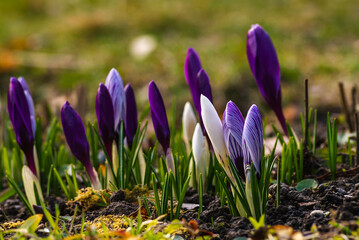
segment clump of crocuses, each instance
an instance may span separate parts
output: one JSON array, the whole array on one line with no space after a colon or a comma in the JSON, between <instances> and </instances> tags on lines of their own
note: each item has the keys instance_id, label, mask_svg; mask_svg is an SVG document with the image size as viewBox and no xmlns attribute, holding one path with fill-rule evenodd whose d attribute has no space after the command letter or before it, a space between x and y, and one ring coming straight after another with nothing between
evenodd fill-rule
<instances>
[{"instance_id":1,"label":"clump of crocuses","mask_svg":"<svg viewBox=\"0 0 359 240\"><path fill-rule=\"evenodd\" d=\"M34 157L34 139L35 135L36 123L34 113L34 107L32 99L26 83L24 79L22 78L17 79L11 76L10 83L8 93L8 110L9 114L14 130L16 138L17 143L24 153L29 167L35 176L38 176L37 170L36 161Z\"/></svg>"},{"instance_id":2,"label":"clump of crocuses","mask_svg":"<svg viewBox=\"0 0 359 240\"><path fill-rule=\"evenodd\" d=\"M260 92L267 104L273 109L286 135L288 135L285 118L283 114L281 103L281 90L280 81L281 75L279 63L275 49L269 36L259 24L254 24L248 32L247 39L247 56L250 67L255 79Z\"/></svg>"},{"instance_id":3,"label":"clump of crocuses","mask_svg":"<svg viewBox=\"0 0 359 240\"><path fill-rule=\"evenodd\" d=\"M101 185L99 181L98 176L92 165L90 159L89 148L89 144L86 136L86 132L82 121L79 115L71 106L67 101L63 106L61 112L61 119L64 133L68 144L73 154L84 166L90 179L92 186L95 190L101 189Z\"/></svg>"},{"instance_id":4,"label":"clump of crocuses","mask_svg":"<svg viewBox=\"0 0 359 240\"><path fill-rule=\"evenodd\" d=\"M269 174L273 166L273 156L268 158L263 158L263 127L260 113L256 105L252 105L247 114L245 121L236 105L231 101L227 103L226 109L223 115L223 126L213 105L206 97L202 95L201 102L203 122L214 150L219 161L231 182L233 199L237 199L237 205L231 207L237 209L240 215L248 217L252 216L258 219L265 211L265 207L269 183ZM243 183L245 183L245 193L240 191L243 187ZM232 163L228 161L228 155L231 159ZM260 163L265 159L265 164ZM261 179L257 183L257 177Z\"/></svg>"}]
</instances>

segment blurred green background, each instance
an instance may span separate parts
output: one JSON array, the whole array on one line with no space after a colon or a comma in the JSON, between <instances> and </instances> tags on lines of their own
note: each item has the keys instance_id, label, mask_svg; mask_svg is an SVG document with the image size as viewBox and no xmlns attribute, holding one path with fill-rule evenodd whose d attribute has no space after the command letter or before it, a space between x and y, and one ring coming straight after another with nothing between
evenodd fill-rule
<instances>
[{"instance_id":1,"label":"blurred green background","mask_svg":"<svg viewBox=\"0 0 359 240\"><path fill-rule=\"evenodd\" d=\"M337 82L344 81L348 90L359 78L359 3L353 0L262 0L242 1L234 0L220 1L216 0L180 1L152 0L56 0L14 0L10 1L2 0L0 4L0 90L3 112L6 107L6 94L10 76L23 76L27 81L34 99L39 117L49 106L51 111L57 113L65 100L69 99L81 106L82 115L88 113L91 120L95 116L94 101L99 82L104 82L109 71L113 66L119 71L125 84L130 82L135 90L139 109L143 108L147 101L147 85L151 79L156 81L168 106L175 101L178 105L178 115L181 114L184 102L191 99L188 87L183 74L183 65L188 47L193 47L201 57L202 65L210 76L215 106L222 112L229 98L237 103L244 114L252 103L256 103L264 113L269 110L260 96L247 62L246 51L246 34L252 24L259 23L270 35L277 51L282 71L282 89L283 103L287 117L301 111L303 103L303 79L310 78L310 97L312 106L340 106Z\"/></svg>"}]
</instances>

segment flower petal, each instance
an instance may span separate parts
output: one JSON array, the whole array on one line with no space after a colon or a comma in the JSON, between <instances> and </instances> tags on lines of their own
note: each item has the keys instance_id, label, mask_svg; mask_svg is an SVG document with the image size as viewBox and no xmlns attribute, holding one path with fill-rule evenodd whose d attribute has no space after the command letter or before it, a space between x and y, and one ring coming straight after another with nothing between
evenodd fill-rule
<instances>
[{"instance_id":1,"label":"flower petal","mask_svg":"<svg viewBox=\"0 0 359 240\"><path fill-rule=\"evenodd\" d=\"M182 119L183 131L183 136L186 143L187 144L189 144L189 142L192 138L197 122L197 120L193 110L190 103L188 102L186 102L184 107Z\"/></svg>"},{"instance_id":2,"label":"flower petal","mask_svg":"<svg viewBox=\"0 0 359 240\"><path fill-rule=\"evenodd\" d=\"M125 85L126 106L125 129L127 141L130 147L132 146L132 143L137 130L138 125L137 110L136 102L134 92L130 84Z\"/></svg>"},{"instance_id":3,"label":"flower petal","mask_svg":"<svg viewBox=\"0 0 359 240\"><path fill-rule=\"evenodd\" d=\"M200 60L198 55L193 48L189 48L187 52L187 55L185 60L184 69L184 74L187 82L190 88L195 107L197 110L200 109L200 103L199 98L200 100L200 95L198 95L197 86L196 88L197 77L198 73L202 67L201 64Z\"/></svg>"},{"instance_id":4,"label":"flower petal","mask_svg":"<svg viewBox=\"0 0 359 240\"><path fill-rule=\"evenodd\" d=\"M107 87L112 100L114 111L114 119L115 129L118 133L119 127L120 121L125 119L126 108L124 88L122 80L120 75L116 69L112 68L108 75L106 79L105 86Z\"/></svg>"},{"instance_id":5,"label":"flower petal","mask_svg":"<svg viewBox=\"0 0 359 240\"><path fill-rule=\"evenodd\" d=\"M252 105L247 114L245 121L243 130L242 143L242 148L244 156L244 170L248 164L253 163L257 172L260 173L260 162L262 157L263 147L263 129L261 117L260 113L256 105Z\"/></svg>"},{"instance_id":6,"label":"flower petal","mask_svg":"<svg viewBox=\"0 0 359 240\"><path fill-rule=\"evenodd\" d=\"M98 121L99 132L101 137L103 141L108 155L112 160L112 143L115 138L114 121L114 111L111 97L107 88L104 84L100 83L97 94L96 99L95 105L96 113Z\"/></svg>"},{"instance_id":7,"label":"flower petal","mask_svg":"<svg viewBox=\"0 0 359 240\"><path fill-rule=\"evenodd\" d=\"M243 159L242 144L242 135L243 131L244 121L243 117L240 111L235 104L231 101L229 101L224 112L223 117L223 129L224 139L231 159L237 168L238 171L244 179Z\"/></svg>"},{"instance_id":8,"label":"flower petal","mask_svg":"<svg viewBox=\"0 0 359 240\"><path fill-rule=\"evenodd\" d=\"M149 96L148 94L151 111L151 115L153 124L155 131L156 136L158 140L162 146L165 152L166 152L170 145L170 134L166 111L162 97L154 81L151 81L149 85Z\"/></svg>"},{"instance_id":9,"label":"flower petal","mask_svg":"<svg viewBox=\"0 0 359 240\"><path fill-rule=\"evenodd\" d=\"M77 112L72 108L70 104L66 101L62 108L61 113L61 118L64 134L70 149L74 156L87 168L90 163L89 148L89 144L86 135L85 129L81 118Z\"/></svg>"}]
</instances>

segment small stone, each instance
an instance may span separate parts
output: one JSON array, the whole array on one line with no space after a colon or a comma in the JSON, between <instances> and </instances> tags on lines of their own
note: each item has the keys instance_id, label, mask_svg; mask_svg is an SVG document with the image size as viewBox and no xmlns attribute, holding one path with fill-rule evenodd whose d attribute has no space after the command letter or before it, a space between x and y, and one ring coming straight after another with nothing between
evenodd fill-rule
<instances>
[{"instance_id":1,"label":"small stone","mask_svg":"<svg viewBox=\"0 0 359 240\"><path fill-rule=\"evenodd\" d=\"M316 218L323 218L325 216L324 211L320 210L313 210L310 214L310 216L312 216Z\"/></svg>"}]
</instances>

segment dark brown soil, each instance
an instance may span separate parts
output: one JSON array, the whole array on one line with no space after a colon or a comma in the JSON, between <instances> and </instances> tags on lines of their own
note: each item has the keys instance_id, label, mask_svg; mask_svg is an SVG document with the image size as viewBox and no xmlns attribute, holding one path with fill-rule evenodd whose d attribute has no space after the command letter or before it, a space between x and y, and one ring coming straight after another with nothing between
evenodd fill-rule
<instances>
[{"instance_id":1,"label":"dark brown soil","mask_svg":"<svg viewBox=\"0 0 359 240\"><path fill-rule=\"evenodd\" d=\"M309 232L314 223L322 234L327 234L333 231L333 226L329 224L329 221L334 220L338 222L346 222L352 220L356 220L359 216L359 173L355 177L341 178L335 181L320 184L315 190L306 189L300 192L293 187L281 183L281 194L280 199L281 203L279 207L275 207L276 185L274 184L270 186L266 220L266 224L273 225L285 225L293 227L296 230L303 232ZM249 237L253 231L252 226L248 220L243 217L231 217L228 207L221 208L219 198L215 198L211 195L205 194L203 199L204 207L199 219L198 218L198 207L191 210L184 209L183 213L180 217L189 221L193 219L198 221L199 228L207 230L219 235L219 239L233 239L236 237ZM121 190L111 196L108 207L96 207L90 210L85 213L85 221L91 221L102 215L131 215L139 209L137 203L130 203L124 200L124 194ZM0 203L0 223L6 222L10 220L21 219L25 219L30 216L21 201L14 197ZM63 198L55 197L49 197L47 200L51 211L55 212L55 203L59 206L61 215L65 215L72 216L72 211L66 207L66 202ZM198 204L198 195L194 189L189 189L184 202ZM75 218L75 224L81 224L81 213Z\"/></svg>"}]
</instances>

